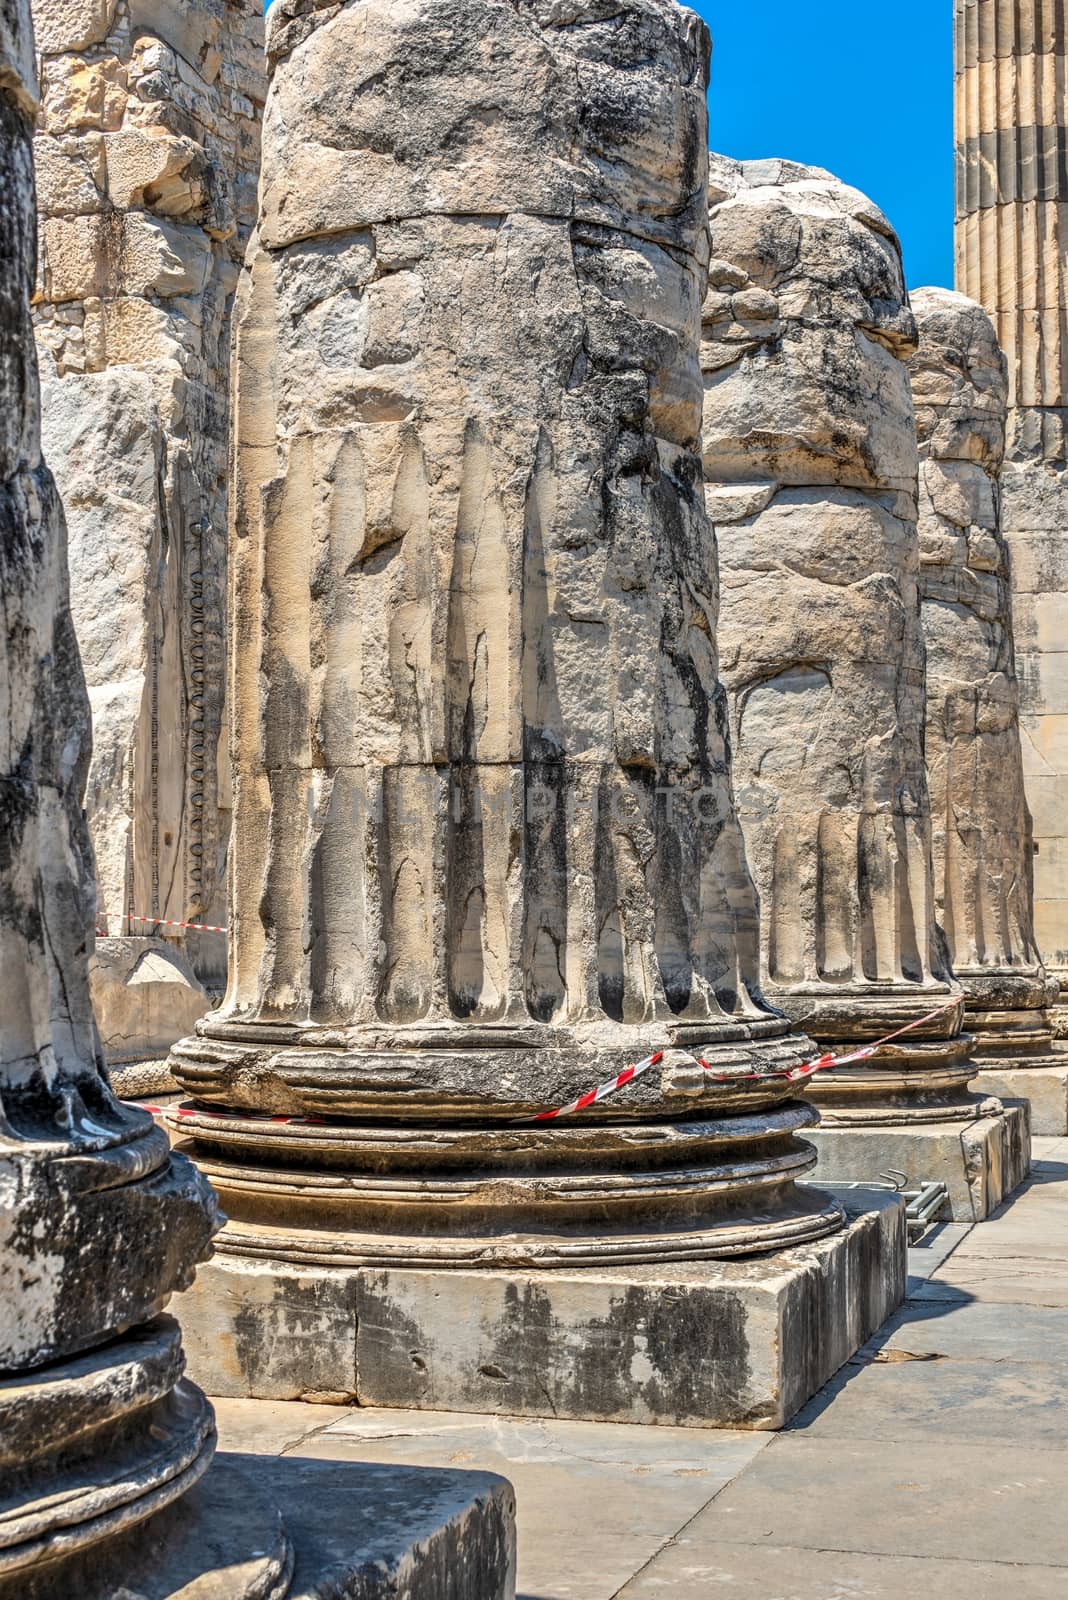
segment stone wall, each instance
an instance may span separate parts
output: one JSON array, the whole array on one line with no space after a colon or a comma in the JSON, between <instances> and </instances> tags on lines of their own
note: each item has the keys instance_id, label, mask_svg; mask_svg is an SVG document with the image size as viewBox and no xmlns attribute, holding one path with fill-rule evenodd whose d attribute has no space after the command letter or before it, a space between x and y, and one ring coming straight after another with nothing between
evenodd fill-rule
<instances>
[{"instance_id":1,"label":"stone wall","mask_svg":"<svg viewBox=\"0 0 1068 1600\"><path fill-rule=\"evenodd\" d=\"M204 1009L198 986L151 992L151 1017L124 1021L134 980L146 1005L153 983L166 978L175 961L156 942L155 969L139 969L145 936L155 934L185 946L210 988L225 975L225 938L157 928L144 918L223 923L222 871L228 834L229 782L224 737L229 314L243 250L254 216L264 80L260 0L33 0L43 90L35 154L39 174L40 266L34 319L44 375L44 429L70 525L73 612L89 685L96 748L88 779L87 810L98 864L98 929L113 938L98 953L96 988L106 1034L116 1050L149 1043L134 1036L142 1025L168 1043Z\"/></svg>"}]
</instances>

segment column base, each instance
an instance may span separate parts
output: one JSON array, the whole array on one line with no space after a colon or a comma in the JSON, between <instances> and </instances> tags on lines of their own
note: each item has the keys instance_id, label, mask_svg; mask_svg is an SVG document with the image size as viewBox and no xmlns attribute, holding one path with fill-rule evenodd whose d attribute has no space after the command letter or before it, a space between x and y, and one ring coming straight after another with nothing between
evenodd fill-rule
<instances>
[{"instance_id":1,"label":"column base","mask_svg":"<svg viewBox=\"0 0 1068 1600\"><path fill-rule=\"evenodd\" d=\"M953 1221L982 1222L1029 1176L1031 1161L1031 1130L1026 1102L1006 1105L1001 1111L966 1122L854 1127L822 1127L805 1134L818 1151L816 1181L823 1183L877 1181L882 1173L905 1172L910 1186L927 1180L945 1182L949 1191L950 1215Z\"/></svg>"},{"instance_id":2,"label":"column base","mask_svg":"<svg viewBox=\"0 0 1068 1600\"><path fill-rule=\"evenodd\" d=\"M1 1600L113 1600L251 1600L292 1600L293 1552L276 1507L252 1474L234 1470L224 1458L217 1458L205 1478L175 1504L139 1527L86 1553L25 1575L17 1587L0 1586Z\"/></svg>"},{"instance_id":3,"label":"column base","mask_svg":"<svg viewBox=\"0 0 1068 1600\"><path fill-rule=\"evenodd\" d=\"M163 1317L90 1353L0 1381L0 1600L270 1600L310 1600L330 1593L391 1600L402 1588L451 1600L511 1600L514 1593L514 1496L506 1481L483 1474L216 1457L213 1410L201 1390L181 1379L183 1360L178 1325Z\"/></svg>"},{"instance_id":4,"label":"column base","mask_svg":"<svg viewBox=\"0 0 1068 1600\"><path fill-rule=\"evenodd\" d=\"M181 1146L212 1184L230 1221L215 1243L218 1253L334 1268L554 1268L607 1266L741 1256L794 1247L835 1232L844 1223L840 1207L827 1196L799 1185L816 1163L811 1146L796 1136L817 1122L811 1107L794 1101L756 1114L636 1125L583 1124L461 1129L365 1127L337 1123L265 1121L183 1105L166 1113L170 1125L193 1136Z\"/></svg>"},{"instance_id":5,"label":"column base","mask_svg":"<svg viewBox=\"0 0 1068 1600\"><path fill-rule=\"evenodd\" d=\"M888 1317L905 1296L906 1235L903 1205L891 1196L864 1200L845 1194L848 1224L831 1238L745 1260L547 1271L493 1269L321 1268L225 1253L204 1267L180 1305L190 1370L210 1391L221 1396L343 1401L362 1405L704 1427L779 1429Z\"/></svg>"},{"instance_id":6,"label":"column base","mask_svg":"<svg viewBox=\"0 0 1068 1600\"><path fill-rule=\"evenodd\" d=\"M508 1482L491 1474L317 1461L280 1461L225 1454L217 1457L207 1476L174 1507L85 1560L63 1563L10 1592L16 1600L149 1600L320 1600L325 1594L359 1595L360 1600L394 1600L399 1592L425 1592L440 1600L514 1600L514 1494ZM276 1506L285 1504L285 1532Z\"/></svg>"},{"instance_id":7,"label":"column base","mask_svg":"<svg viewBox=\"0 0 1068 1600\"><path fill-rule=\"evenodd\" d=\"M1040 1066L1021 1065L981 1066L980 1076L973 1081L972 1089L1009 1101L1029 1101L1032 1135L1062 1137L1068 1134L1068 1051L1061 1053L1060 1063Z\"/></svg>"}]
</instances>

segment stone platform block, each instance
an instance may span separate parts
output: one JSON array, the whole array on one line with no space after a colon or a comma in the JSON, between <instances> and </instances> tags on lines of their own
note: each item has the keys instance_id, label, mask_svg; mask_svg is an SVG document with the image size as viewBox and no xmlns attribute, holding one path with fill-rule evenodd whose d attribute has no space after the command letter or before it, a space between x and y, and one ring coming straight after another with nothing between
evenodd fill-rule
<instances>
[{"instance_id":1,"label":"stone platform block","mask_svg":"<svg viewBox=\"0 0 1068 1600\"><path fill-rule=\"evenodd\" d=\"M944 1181L950 1197L950 1218L954 1221L973 1222L985 1220L1029 1175L1031 1164L1031 1134L1027 1102L1005 1104L1003 1112L965 1122L947 1122L863 1128L822 1126L805 1134L820 1154L815 1180L830 1187L836 1182L876 1182L883 1173L904 1172L910 1186L926 1181ZM985 1073L982 1088L990 1091Z\"/></svg>"},{"instance_id":2,"label":"stone platform block","mask_svg":"<svg viewBox=\"0 0 1068 1600\"><path fill-rule=\"evenodd\" d=\"M841 1196L850 1213L843 1231L808 1245L748 1259L583 1270L313 1269L219 1253L179 1302L190 1373L211 1392L220 1396L318 1400L331 1397L363 1405L704 1427L779 1429L903 1301L906 1278L906 1234L903 1204L893 1196Z\"/></svg>"},{"instance_id":3,"label":"stone platform block","mask_svg":"<svg viewBox=\"0 0 1068 1600\"><path fill-rule=\"evenodd\" d=\"M72 1600L304 1600L515 1600L515 1498L510 1483L495 1474L415 1467L262 1458L228 1453L219 1455L206 1478L175 1505L62 1573ZM59 1591L45 1588L49 1600Z\"/></svg>"},{"instance_id":4,"label":"stone platform block","mask_svg":"<svg viewBox=\"0 0 1068 1600\"><path fill-rule=\"evenodd\" d=\"M1032 1135L1061 1137L1068 1134L1068 1052L1063 1066L1028 1068L1023 1066L998 1069L984 1069L970 1086L973 1092L993 1095L1002 1100L1029 1102Z\"/></svg>"}]
</instances>

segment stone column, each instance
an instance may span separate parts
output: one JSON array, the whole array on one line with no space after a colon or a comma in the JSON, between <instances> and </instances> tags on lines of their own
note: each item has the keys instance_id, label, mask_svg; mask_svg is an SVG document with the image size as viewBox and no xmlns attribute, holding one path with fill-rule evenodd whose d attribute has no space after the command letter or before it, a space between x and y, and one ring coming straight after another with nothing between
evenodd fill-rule
<instances>
[{"instance_id":1,"label":"stone column","mask_svg":"<svg viewBox=\"0 0 1068 1600\"><path fill-rule=\"evenodd\" d=\"M919 331L919 347L909 360L921 458L919 510L921 612L927 649L926 761L931 788L936 896L950 957L967 999L966 1024L976 1037L972 1057L983 1070L980 1086L1011 1098L1030 1098L1037 1122L1064 1106L1068 1061L1053 1045L1047 1003L1059 986L1047 979L1036 944L1033 925L1032 824L1025 797L1012 626L1009 553L1000 531L1000 474L1003 461L1006 393L1005 364L991 320L977 303L947 290L923 289L911 297Z\"/></svg>"},{"instance_id":2,"label":"stone column","mask_svg":"<svg viewBox=\"0 0 1068 1600\"><path fill-rule=\"evenodd\" d=\"M396 1595L402 1586L449 1600L514 1600L514 1495L504 1480L481 1475L329 1465L324 1482L306 1462L296 1474L265 1460L254 1477L215 1453L214 1413L201 1391L185 1380L180 1330L163 1308L172 1292L187 1288L221 1220L208 1184L143 1110L116 1100L108 1086L90 999L88 964L94 897L91 847L79 800L90 758L88 700L70 611L64 518L54 481L41 456L38 383L30 312L34 265L33 121L38 110L30 13L25 0L0 0L0 652L0 1333L0 1600L285 1600L292 1582L296 1594ZM298 1547L296 1556L257 1479L281 1489Z\"/></svg>"},{"instance_id":3,"label":"stone column","mask_svg":"<svg viewBox=\"0 0 1068 1600\"><path fill-rule=\"evenodd\" d=\"M712 267L704 317L704 460L710 513L720 537L722 663L733 736L739 808L761 903L761 962L765 992L825 1045L839 1052L911 1028L868 1060L821 1075L811 1088L825 1124L818 1135L822 1168L834 1176L874 1178L892 1167L917 1180L946 1177L957 1216L983 1216L1023 1174L1024 1127L969 1092L971 1039L961 1033L963 1005L935 920L930 807L923 757L924 655L918 600L917 447L906 359L915 348L916 328L905 294L898 240L884 217L865 198L824 172L779 161L737 163L716 158L711 177Z\"/></svg>"},{"instance_id":4,"label":"stone column","mask_svg":"<svg viewBox=\"0 0 1068 1600\"><path fill-rule=\"evenodd\" d=\"M95 733L86 802L97 864L99 938L91 970L95 1006L115 1084L124 1094L166 1088L165 1054L226 987L226 937L169 924L225 924L224 860L229 828L229 778L224 737L227 405L230 313L241 259L255 216L260 118L265 87L260 0L103 0L94 4L32 0L42 71L42 108L36 143L42 262L34 317L43 370L43 442L68 513L74 620L88 681Z\"/></svg>"},{"instance_id":5,"label":"stone column","mask_svg":"<svg viewBox=\"0 0 1068 1600\"><path fill-rule=\"evenodd\" d=\"M298 0L277 0L270 10L260 221L237 314L232 673L235 794L232 979L224 1007L174 1052L174 1074L198 1102L180 1120L228 1210L222 1256L304 1269L303 1283L255 1291L250 1317L287 1314L322 1264L386 1297L387 1274L358 1275L363 1266L549 1268L728 1257L821 1238L842 1226L838 1204L797 1184L814 1159L795 1135L815 1119L785 1075L811 1048L759 994L755 901L733 805L716 649L716 577L700 482L699 314L705 284L707 30L672 0L626 0L608 19L597 0L516 7L505 0L377 0L312 11ZM653 1056L653 1067L570 1119L534 1121ZM486 1357L461 1392L493 1389ZM460 1290L454 1278L436 1292L438 1316Z\"/></svg>"},{"instance_id":6,"label":"stone column","mask_svg":"<svg viewBox=\"0 0 1068 1600\"><path fill-rule=\"evenodd\" d=\"M1065 327L1068 196L1064 96L1068 7L1064 0L956 0L957 287L989 311L1008 363L1009 402L1007 456L1002 478L1002 528L1012 564L1013 606L1026 792L1034 820L1035 933L1042 962L1062 986L1062 999L1052 1016L1057 1033L1068 1037L1068 826L1063 798L1068 777L1068 455L1068 338ZM1036 1107L1036 1130L1060 1134L1068 1132L1068 1095Z\"/></svg>"},{"instance_id":7,"label":"stone column","mask_svg":"<svg viewBox=\"0 0 1068 1600\"><path fill-rule=\"evenodd\" d=\"M53 479L42 460L30 303L34 265L33 121L37 108L32 34L27 5L6 0L0 11L0 582L4 618L0 666L0 1065L0 1597L27 1600L111 1596L146 1572L135 1556L140 1524L178 1502L209 1468L215 1444L214 1414L201 1392L183 1380L179 1328L160 1311L170 1292L187 1287L220 1221L209 1187L188 1160L171 1156L166 1135L145 1112L118 1103L107 1086L89 995L87 952L92 936L92 856L79 802L89 757L89 708L70 614L63 515ZM285 1570L285 1549L276 1525L255 1574L263 1582ZM173 1519L152 1525L162 1542L173 1534Z\"/></svg>"}]
</instances>

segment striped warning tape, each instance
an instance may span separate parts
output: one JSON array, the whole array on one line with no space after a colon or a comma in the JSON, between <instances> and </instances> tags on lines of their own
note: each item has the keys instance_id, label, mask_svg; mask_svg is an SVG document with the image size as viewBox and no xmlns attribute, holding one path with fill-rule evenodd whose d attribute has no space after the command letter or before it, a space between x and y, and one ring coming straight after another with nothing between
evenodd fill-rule
<instances>
[{"instance_id":1,"label":"striped warning tape","mask_svg":"<svg viewBox=\"0 0 1068 1600\"><path fill-rule=\"evenodd\" d=\"M191 922L184 922L165 919L158 917L149 917L126 913L122 913L119 919L154 926L167 927L195 931L200 931L220 933L227 933L228 929L224 926L207 925ZM98 937L110 937L103 930L97 927L96 932ZM103 916L106 920L109 913L103 912Z\"/></svg>"},{"instance_id":2,"label":"striped warning tape","mask_svg":"<svg viewBox=\"0 0 1068 1600\"><path fill-rule=\"evenodd\" d=\"M700 1066L717 1082L732 1084L773 1079L803 1081L819 1072L871 1058L883 1046L937 1018L960 1003L960 996L955 996L930 1012L862 1048L841 1056L829 1053L800 1066L760 1073L719 1073L702 1058L695 1058ZM614 1078L587 1092L568 1104L522 1120L537 1123L555 1120L578 1113L606 1099L663 1061L666 1052L660 1050L639 1063L627 1067ZM278 1124L314 1126L328 1125L328 1118L275 1115L245 1111L220 1110L202 1106L168 1108L168 1115L184 1118L207 1116L225 1119L236 1115L242 1120L254 1120ZM162 1115L165 1108L142 1103L142 1108L154 1115Z\"/></svg>"},{"instance_id":3,"label":"striped warning tape","mask_svg":"<svg viewBox=\"0 0 1068 1600\"><path fill-rule=\"evenodd\" d=\"M698 1064L718 1082L738 1083L776 1078L791 1081L802 1081L818 1072L870 1058L884 1045L926 1024L959 1004L958 995L922 1017L862 1048L843 1056L828 1054L800 1066L763 1073L735 1074L718 1073L702 1058L697 1058ZM586 1093L567 1105L541 1113L532 1120L538 1123L571 1115L607 1098L663 1060L665 1052L659 1052L638 1064L628 1067L615 1078Z\"/></svg>"},{"instance_id":4,"label":"striped warning tape","mask_svg":"<svg viewBox=\"0 0 1068 1600\"><path fill-rule=\"evenodd\" d=\"M328 1125L328 1118L276 1115L245 1110L236 1111L211 1108L202 1105L193 1107L181 1106L166 1107L138 1101L137 1103L142 1109L155 1116L165 1115L178 1118L211 1117L218 1119L238 1118L242 1121L258 1121L277 1124L319 1126Z\"/></svg>"}]
</instances>

